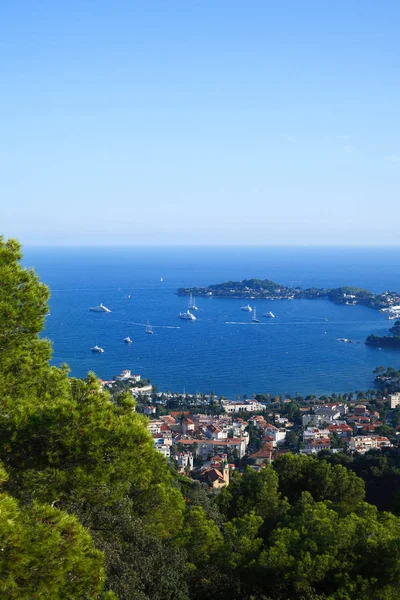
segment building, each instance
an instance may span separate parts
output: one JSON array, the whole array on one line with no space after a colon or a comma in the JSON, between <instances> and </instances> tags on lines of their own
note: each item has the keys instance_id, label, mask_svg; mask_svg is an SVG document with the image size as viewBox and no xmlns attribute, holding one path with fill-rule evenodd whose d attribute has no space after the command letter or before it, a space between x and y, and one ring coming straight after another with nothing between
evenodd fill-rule
<instances>
[{"instance_id":1,"label":"building","mask_svg":"<svg viewBox=\"0 0 400 600\"><path fill-rule=\"evenodd\" d=\"M315 409L315 415L321 419L321 422L332 422L340 418L341 414L340 409L334 405L334 407L328 406L323 406Z\"/></svg>"},{"instance_id":2,"label":"building","mask_svg":"<svg viewBox=\"0 0 400 600\"><path fill-rule=\"evenodd\" d=\"M227 438L227 434L218 426L214 424L209 424L211 425L208 425L205 431L206 436L211 439L218 440L222 440Z\"/></svg>"},{"instance_id":3,"label":"building","mask_svg":"<svg viewBox=\"0 0 400 600\"><path fill-rule=\"evenodd\" d=\"M381 436L374 436L355 436L350 439L349 449L363 454L372 449L380 449L384 447L391 447L392 445L387 437Z\"/></svg>"},{"instance_id":4,"label":"building","mask_svg":"<svg viewBox=\"0 0 400 600\"><path fill-rule=\"evenodd\" d=\"M185 471L186 469L193 470L193 465L194 461L193 458L193 454L190 452L179 452L175 454L175 459L177 463L178 469L181 471Z\"/></svg>"},{"instance_id":5,"label":"building","mask_svg":"<svg viewBox=\"0 0 400 600\"><path fill-rule=\"evenodd\" d=\"M243 436L242 438L233 438L226 440L178 440L185 445L189 442L196 441L198 442L197 451L198 455L205 459L210 455L214 455L217 453L226 453L228 450L237 452L238 458L243 458L245 454L248 441L248 437Z\"/></svg>"},{"instance_id":6,"label":"building","mask_svg":"<svg viewBox=\"0 0 400 600\"><path fill-rule=\"evenodd\" d=\"M395 409L400 403L400 393L394 393L396 394L391 394L389 397L390 403L390 407L391 409Z\"/></svg>"},{"instance_id":7,"label":"building","mask_svg":"<svg viewBox=\"0 0 400 600\"><path fill-rule=\"evenodd\" d=\"M171 457L170 456L170 446L165 444L157 443L156 445L155 443L155 448L162 454L167 458Z\"/></svg>"},{"instance_id":8,"label":"building","mask_svg":"<svg viewBox=\"0 0 400 600\"><path fill-rule=\"evenodd\" d=\"M299 451L303 454L314 454L319 452L322 450L330 450L330 439L321 437L321 438L310 439L304 442L304 448Z\"/></svg>"},{"instance_id":9,"label":"building","mask_svg":"<svg viewBox=\"0 0 400 600\"><path fill-rule=\"evenodd\" d=\"M256 452L250 455L249 458L250 462L257 466L261 466L261 465L266 463L271 465L272 459L272 454L273 448L272 444L267 442L263 444L261 448Z\"/></svg>"},{"instance_id":10,"label":"building","mask_svg":"<svg viewBox=\"0 0 400 600\"><path fill-rule=\"evenodd\" d=\"M208 469L203 472L203 476L207 484L214 489L218 489L223 487L227 487L229 484L229 467L226 463L221 470L214 468Z\"/></svg>"},{"instance_id":11,"label":"building","mask_svg":"<svg viewBox=\"0 0 400 600\"><path fill-rule=\"evenodd\" d=\"M342 423L340 424L332 424L327 426L326 429L330 432L328 433L332 434L336 433L339 437L347 439L351 437L353 432L352 428L347 424L346 423Z\"/></svg>"},{"instance_id":12,"label":"building","mask_svg":"<svg viewBox=\"0 0 400 600\"><path fill-rule=\"evenodd\" d=\"M222 401L223 409L224 407L225 412L230 413L253 412L265 411L265 406L258 402L251 400L247 400L242 402L238 401Z\"/></svg>"},{"instance_id":13,"label":"building","mask_svg":"<svg viewBox=\"0 0 400 600\"><path fill-rule=\"evenodd\" d=\"M284 442L284 441L286 437L287 430L284 428L277 428L276 426L272 425L267 425L265 429L265 434L273 439L273 444L274 446L280 443Z\"/></svg>"},{"instance_id":14,"label":"building","mask_svg":"<svg viewBox=\"0 0 400 600\"><path fill-rule=\"evenodd\" d=\"M120 381L137 383L141 380L141 376L138 374L131 374L131 370L123 370L120 375L116 377L116 380Z\"/></svg>"},{"instance_id":15,"label":"building","mask_svg":"<svg viewBox=\"0 0 400 600\"><path fill-rule=\"evenodd\" d=\"M303 439L304 443L307 443L308 441L320 439L324 439L329 438L329 433L328 429L322 429L314 427L307 427L303 432Z\"/></svg>"}]
</instances>

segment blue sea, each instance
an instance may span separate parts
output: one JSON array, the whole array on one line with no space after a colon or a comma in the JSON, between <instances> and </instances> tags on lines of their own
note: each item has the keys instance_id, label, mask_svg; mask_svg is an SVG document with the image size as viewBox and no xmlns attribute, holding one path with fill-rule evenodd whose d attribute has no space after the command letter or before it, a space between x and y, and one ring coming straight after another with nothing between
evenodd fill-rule
<instances>
[{"instance_id":1,"label":"blue sea","mask_svg":"<svg viewBox=\"0 0 400 600\"><path fill-rule=\"evenodd\" d=\"M318 394L374 388L372 371L378 365L399 367L400 351L367 347L363 342L369 333L384 334L391 324L382 313L360 306L338 306L324 300L254 301L261 324L252 324L251 313L241 312L242 300L197 298L196 322L184 322L176 316L187 307L187 298L178 297L175 292L180 286L205 286L209 284L255 277L267 278L286 285L333 287L344 285L362 286L374 292L400 290L400 248L318 248L314 247L204 248L161 247L71 248L27 247L23 264L33 267L51 290L50 310L44 333L53 343L53 364L69 363L72 376L83 377L92 370L102 379L109 379L127 368L148 378L161 390L208 393L212 390L229 398L256 393ZM89 312L89 307L103 303L113 311L108 314ZM89 349L96 344L104 348L104 354L93 354ZM146 335L144 326L148 320L153 327L154 335ZM276 315L276 319L262 319L261 314L270 310ZM336 341L340 337L349 338L358 343L346 344ZM129 335L134 343L128 346L122 340Z\"/></svg>"}]
</instances>

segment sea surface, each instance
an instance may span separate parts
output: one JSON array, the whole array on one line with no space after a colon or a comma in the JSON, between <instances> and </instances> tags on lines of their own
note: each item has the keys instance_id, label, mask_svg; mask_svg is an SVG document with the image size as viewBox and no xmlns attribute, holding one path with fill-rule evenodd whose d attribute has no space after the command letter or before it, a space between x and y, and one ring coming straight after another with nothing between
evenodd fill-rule
<instances>
[{"instance_id":1,"label":"sea surface","mask_svg":"<svg viewBox=\"0 0 400 600\"><path fill-rule=\"evenodd\" d=\"M180 286L199 286L254 277L267 278L286 285L333 287L348 285L364 287L374 292L400 290L400 248L318 248L314 247L212 248L153 247L83 248L50 248L29 247L25 249L24 264L33 267L51 290L50 310L44 333L53 343L53 364L69 363L72 376L83 377L92 370L102 379L110 379L126 368L149 378L161 390L208 393L212 390L229 398L256 393L320 394L374 388L372 370L378 365L400 367L400 351L367 347L364 342L369 333L384 334L392 324L382 313L362 306L338 306L325 300L254 301L261 324L252 324L251 314L240 310L244 300L197 298L196 322L181 321L176 315L187 307L187 298L178 297L175 292ZM89 307L104 303L112 312L108 314L90 312ZM96 344L104 348L104 354L94 354L89 349ZM145 335L145 325L148 320L153 327L154 335ZM261 314L270 311L277 315L275 319L262 319ZM336 341L341 336L357 343L347 344ZM128 346L122 340L129 335L134 343Z\"/></svg>"}]
</instances>

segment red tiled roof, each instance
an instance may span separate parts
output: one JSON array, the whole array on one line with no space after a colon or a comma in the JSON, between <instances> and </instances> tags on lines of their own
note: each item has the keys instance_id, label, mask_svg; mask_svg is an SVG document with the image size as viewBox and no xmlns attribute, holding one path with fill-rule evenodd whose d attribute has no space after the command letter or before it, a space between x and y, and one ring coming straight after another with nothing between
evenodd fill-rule
<instances>
[{"instance_id":1,"label":"red tiled roof","mask_svg":"<svg viewBox=\"0 0 400 600\"><path fill-rule=\"evenodd\" d=\"M206 477L210 482L214 482L218 480L223 481L224 481L223 475L222 474L219 470L215 469L211 469L207 471L204 474Z\"/></svg>"}]
</instances>

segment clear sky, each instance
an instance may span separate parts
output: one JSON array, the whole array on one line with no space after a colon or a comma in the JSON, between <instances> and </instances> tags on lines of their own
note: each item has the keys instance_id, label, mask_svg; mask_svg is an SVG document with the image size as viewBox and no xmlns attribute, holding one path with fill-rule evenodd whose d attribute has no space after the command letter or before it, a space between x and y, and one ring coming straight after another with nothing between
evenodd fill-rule
<instances>
[{"instance_id":1,"label":"clear sky","mask_svg":"<svg viewBox=\"0 0 400 600\"><path fill-rule=\"evenodd\" d=\"M140 0L3 0L0 4L0 225L0 232L30 244L399 244L400 190L400 2L384 0Z\"/></svg>"}]
</instances>

